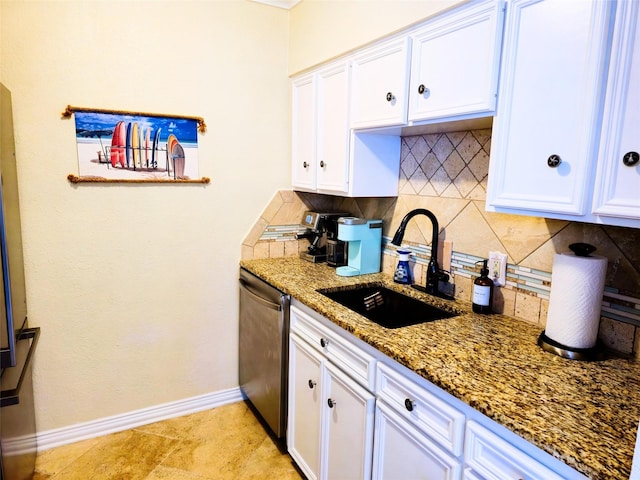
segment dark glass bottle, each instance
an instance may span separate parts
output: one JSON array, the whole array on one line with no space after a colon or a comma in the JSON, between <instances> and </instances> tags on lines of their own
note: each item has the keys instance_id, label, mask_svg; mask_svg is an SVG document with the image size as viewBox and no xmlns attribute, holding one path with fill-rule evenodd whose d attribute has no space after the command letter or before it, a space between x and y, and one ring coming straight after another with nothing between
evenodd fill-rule
<instances>
[{"instance_id":1,"label":"dark glass bottle","mask_svg":"<svg viewBox=\"0 0 640 480\"><path fill-rule=\"evenodd\" d=\"M480 272L480 276L474 281L473 290L472 308L473 312L483 314L488 314L492 313L493 294L494 284L493 280L488 277L489 270L487 266L487 260L483 260L483 266Z\"/></svg>"}]
</instances>

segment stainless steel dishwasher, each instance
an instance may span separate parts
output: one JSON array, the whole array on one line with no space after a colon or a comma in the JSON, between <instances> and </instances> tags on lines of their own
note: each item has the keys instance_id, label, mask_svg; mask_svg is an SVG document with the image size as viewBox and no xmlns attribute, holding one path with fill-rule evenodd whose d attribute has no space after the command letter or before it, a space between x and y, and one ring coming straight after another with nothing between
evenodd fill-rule
<instances>
[{"instance_id":1,"label":"stainless steel dishwasher","mask_svg":"<svg viewBox=\"0 0 640 480\"><path fill-rule=\"evenodd\" d=\"M241 267L239 276L239 383L241 390L271 429L284 446L286 435L288 362L288 344L290 296L281 292Z\"/></svg>"}]
</instances>

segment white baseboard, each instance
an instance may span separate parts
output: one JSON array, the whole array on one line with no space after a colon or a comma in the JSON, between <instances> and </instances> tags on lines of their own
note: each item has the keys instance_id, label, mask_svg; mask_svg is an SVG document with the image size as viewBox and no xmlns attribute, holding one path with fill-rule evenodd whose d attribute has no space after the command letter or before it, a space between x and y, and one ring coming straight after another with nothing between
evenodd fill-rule
<instances>
[{"instance_id":1,"label":"white baseboard","mask_svg":"<svg viewBox=\"0 0 640 480\"><path fill-rule=\"evenodd\" d=\"M52 448L133 428L148 424L197 412L240 401L245 399L239 387L211 393L150 407L135 411L60 428L36 433L37 445L38 452Z\"/></svg>"}]
</instances>

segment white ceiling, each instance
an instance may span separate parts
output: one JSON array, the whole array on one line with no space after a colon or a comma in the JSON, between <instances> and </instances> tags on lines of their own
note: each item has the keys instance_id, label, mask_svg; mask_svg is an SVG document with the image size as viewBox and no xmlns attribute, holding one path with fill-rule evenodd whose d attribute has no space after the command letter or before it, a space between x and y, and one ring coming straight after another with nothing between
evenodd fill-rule
<instances>
[{"instance_id":1,"label":"white ceiling","mask_svg":"<svg viewBox=\"0 0 640 480\"><path fill-rule=\"evenodd\" d=\"M302 0L250 0L252 1L280 8L287 9L291 8Z\"/></svg>"}]
</instances>

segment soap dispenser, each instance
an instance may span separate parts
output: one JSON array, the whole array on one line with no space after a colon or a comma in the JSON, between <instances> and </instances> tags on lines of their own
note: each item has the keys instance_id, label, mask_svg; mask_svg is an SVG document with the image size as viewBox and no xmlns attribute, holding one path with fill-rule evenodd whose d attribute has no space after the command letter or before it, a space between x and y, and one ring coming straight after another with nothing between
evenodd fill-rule
<instances>
[{"instance_id":1,"label":"soap dispenser","mask_svg":"<svg viewBox=\"0 0 640 480\"><path fill-rule=\"evenodd\" d=\"M483 265L480 271L480 276L474 282L473 288L472 309L474 313L488 314L492 313L493 292L494 286L493 280L488 277L489 270L487 265L488 261L487 259L483 260L482 259Z\"/></svg>"}]
</instances>

